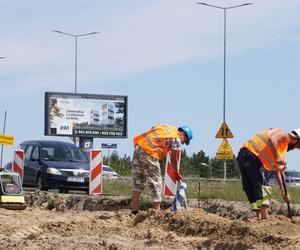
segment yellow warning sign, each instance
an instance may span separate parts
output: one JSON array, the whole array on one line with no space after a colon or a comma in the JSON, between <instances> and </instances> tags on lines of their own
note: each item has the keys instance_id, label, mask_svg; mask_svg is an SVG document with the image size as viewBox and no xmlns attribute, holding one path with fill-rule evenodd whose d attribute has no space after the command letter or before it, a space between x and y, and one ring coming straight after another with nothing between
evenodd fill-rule
<instances>
[{"instance_id":1,"label":"yellow warning sign","mask_svg":"<svg viewBox=\"0 0 300 250\"><path fill-rule=\"evenodd\" d=\"M233 138L233 135L228 126L225 121L224 123L223 121L223 123L219 129L215 137L218 138Z\"/></svg>"},{"instance_id":2,"label":"yellow warning sign","mask_svg":"<svg viewBox=\"0 0 300 250\"><path fill-rule=\"evenodd\" d=\"M224 138L221 145L219 146L218 151L216 154L216 158L220 160L223 159L233 159L233 153L231 147L226 138Z\"/></svg>"},{"instance_id":3,"label":"yellow warning sign","mask_svg":"<svg viewBox=\"0 0 300 250\"><path fill-rule=\"evenodd\" d=\"M7 145L13 145L14 143L14 136L0 134L0 144Z\"/></svg>"}]
</instances>

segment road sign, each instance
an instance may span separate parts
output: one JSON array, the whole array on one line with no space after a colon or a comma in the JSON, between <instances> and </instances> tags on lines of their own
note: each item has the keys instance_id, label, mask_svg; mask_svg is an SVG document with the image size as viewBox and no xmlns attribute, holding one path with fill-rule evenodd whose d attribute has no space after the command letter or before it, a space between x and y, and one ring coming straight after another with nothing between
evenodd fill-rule
<instances>
[{"instance_id":1,"label":"road sign","mask_svg":"<svg viewBox=\"0 0 300 250\"><path fill-rule=\"evenodd\" d=\"M14 143L14 136L0 134L0 144L7 145L13 145Z\"/></svg>"},{"instance_id":2,"label":"road sign","mask_svg":"<svg viewBox=\"0 0 300 250\"><path fill-rule=\"evenodd\" d=\"M223 159L233 159L233 153L231 147L226 138L224 138L222 142L222 143L218 149L218 152L216 154L216 158L220 160Z\"/></svg>"},{"instance_id":3,"label":"road sign","mask_svg":"<svg viewBox=\"0 0 300 250\"><path fill-rule=\"evenodd\" d=\"M117 144L115 143L102 143L101 146L103 148L117 148Z\"/></svg>"},{"instance_id":4,"label":"road sign","mask_svg":"<svg viewBox=\"0 0 300 250\"><path fill-rule=\"evenodd\" d=\"M228 126L225 121L224 123L223 121L223 123L219 129L215 137L218 138L233 138L233 135Z\"/></svg>"}]
</instances>

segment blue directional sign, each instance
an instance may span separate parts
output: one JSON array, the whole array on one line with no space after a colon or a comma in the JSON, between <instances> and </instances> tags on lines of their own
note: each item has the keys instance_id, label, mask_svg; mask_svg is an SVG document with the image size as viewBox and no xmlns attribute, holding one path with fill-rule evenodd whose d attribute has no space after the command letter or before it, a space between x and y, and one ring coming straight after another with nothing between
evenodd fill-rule
<instances>
[{"instance_id":1,"label":"blue directional sign","mask_svg":"<svg viewBox=\"0 0 300 250\"><path fill-rule=\"evenodd\" d=\"M117 148L117 144L115 143L102 143L101 146L103 148Z\"/></svg>"}]
</instances>

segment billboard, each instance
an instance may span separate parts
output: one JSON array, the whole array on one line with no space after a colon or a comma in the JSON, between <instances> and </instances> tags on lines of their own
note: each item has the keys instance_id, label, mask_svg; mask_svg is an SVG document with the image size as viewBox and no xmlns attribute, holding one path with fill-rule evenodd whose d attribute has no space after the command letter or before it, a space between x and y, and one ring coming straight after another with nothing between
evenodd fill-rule
<instances>
[{"instance_id":1,"label":"billboard","mask_svg":"<svg viewBox=\"0 0 300 250\"><path fill-rule=\"evenodd\" d=\"M51 136L69 136L88 137L111 138L127 138L127 96L109 95L85 94L66 93L58 92L45 92L45 123L44 134Z\"/></svg>"}]
</instances>

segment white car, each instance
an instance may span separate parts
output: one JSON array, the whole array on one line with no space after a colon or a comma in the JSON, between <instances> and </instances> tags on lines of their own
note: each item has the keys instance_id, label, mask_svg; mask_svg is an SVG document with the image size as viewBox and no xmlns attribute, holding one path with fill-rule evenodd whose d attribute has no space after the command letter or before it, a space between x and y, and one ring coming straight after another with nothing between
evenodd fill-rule
<instances>
[{"instance_id":1,"label":"white car","mask_svg":"<svg viewBox=\"0 0 300 250\"><path fill-rule=\"evenodd\" d=\"M102 172L103 170L102 175L103 177L109 179L118 179L118 174L110 167L106 165L102 165Z\"/></svg>"}]
</instances>

